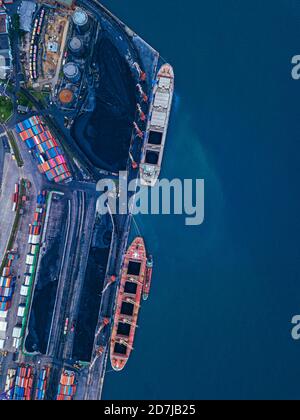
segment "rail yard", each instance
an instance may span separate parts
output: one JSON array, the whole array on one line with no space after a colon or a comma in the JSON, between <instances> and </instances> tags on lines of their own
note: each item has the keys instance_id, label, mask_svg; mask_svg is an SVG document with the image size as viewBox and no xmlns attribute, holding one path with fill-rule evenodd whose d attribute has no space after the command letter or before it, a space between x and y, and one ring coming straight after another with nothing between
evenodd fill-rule
<instances>
[{"instance_id":1,"label":"rail yard","mask_svg":"<svg viewBox=\"0 0 300 420\"><path fill-rule=\"evenodd\" d=\"M120 367L115 361L128 359L132 346L143 282L148 282L143 296L148 296L152 271L151 258L147 263L151 270L146 271L146 250L143 255L143 273L138 273L139 261L135 261L135 251L127 253L132 215L101 215L97 210L98 193L96 183L105 176L115 180L119 169L127 169L129 181L139 177L139 167L153 86L158 69L160 55L95 0L61 1L57 2L45 1L16 2L5 6L5 12L11 17L18 14L23 33L11 46L16 63L9 80L2 85L0 95L8 95L14 103L15 113L2 127L8 145L0 157L1 176L0 209L1 227L0 242L0 400L96 400L101 398L110 349L114 350L113 368ZM83 132L92 133L93 116L97 108L99 93L106 76L100 77L101 69L96 57L99 49L107 39L114 43L115 54L123 60L134 87L126 106L131 107L132 119L125 120L123 135L128 138L120 150L124 155L116 157L117 164L95 165L82 145L73 139L72 128L79 122ZM26 111L21 113L15 110L21 99ZM129 262L133 270L124 275L124 264ZM123 105L119 96L112 105L116 109ZM117 76L113 74L110 83L118 83ZM111 342L112 332L115 342Z\"/></svg>"}]
</instances>

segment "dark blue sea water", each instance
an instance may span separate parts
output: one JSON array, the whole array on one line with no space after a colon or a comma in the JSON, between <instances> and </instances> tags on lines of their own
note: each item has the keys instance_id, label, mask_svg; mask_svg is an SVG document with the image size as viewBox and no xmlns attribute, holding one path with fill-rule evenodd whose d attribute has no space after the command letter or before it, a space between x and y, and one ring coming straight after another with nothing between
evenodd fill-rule
<instances>
[{"instance_id":1,"label":"dark blue sea water","mask_svg":"<svg viewBox=\"0 0 300 420\"><path fill-rule=\"evenodd\" d=\"M300 313L300 210L299 187L300 149L300 83L291 79L291 57L300 53L300 2L296 0L208 0L153 0L145 2L138 0L103 0L104 4L157 49L175 67L177 92L162 175L169 178L204 178L206 183L205 202L206 220L201 227L186 227L183 218L178 216L153 216L138 218L137 222L156 261L151 297L142 309L134 351L125 370L119 374L111 372L107 374L104 395L105 399L131 399L300 398L300 342L292 341L290 333L292 316Z\"/></svg>"}]
</instances>

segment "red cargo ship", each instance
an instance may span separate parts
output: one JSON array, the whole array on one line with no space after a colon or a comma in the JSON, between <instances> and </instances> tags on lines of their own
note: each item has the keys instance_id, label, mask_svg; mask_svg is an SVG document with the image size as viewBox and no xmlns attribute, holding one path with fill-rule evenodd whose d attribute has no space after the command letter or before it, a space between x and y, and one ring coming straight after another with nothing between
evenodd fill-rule
<instances>
[{"instance_id":1,"label":"red cargo ship","mask_svg":"<svg viewBox=\"0 0 300 420\"><path fill-rule=\"evenodd\" d=\"M153 259L152 255L150 255L147 261L146 270L146 278L143 289L143 300L147 300L149 296L151 285L153 269L154 262L153 264Z\"/></svg>"},{"instance_id":2,"label":"red cargo ship","mask_svg":"<svg viewBox=\"0 0 300 420\"><path fill-rule=\"evenodd\" d=\"M143 238L137 237L127 251L123 265L120 286L117 298L117 302L111 341L110 356L113 369L120 372L125 366L133 349L134 340L144 283L145 280L147 259L145 245Z\"/></svg>"}]
</instances>

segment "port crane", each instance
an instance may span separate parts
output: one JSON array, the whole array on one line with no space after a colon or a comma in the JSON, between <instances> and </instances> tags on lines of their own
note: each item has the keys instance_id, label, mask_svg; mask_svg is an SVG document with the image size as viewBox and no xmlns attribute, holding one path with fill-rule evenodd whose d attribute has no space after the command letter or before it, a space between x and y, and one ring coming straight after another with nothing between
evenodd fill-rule
<instances>
[{"instance_id":1,"label":"port crane","mask_svg":"<svg viewBox=\"0 0 300 420\"><path fill-rule=\"evenodd\" d=\"M89 368L90 372L92 370L95 364L98 359L99 358L101 357L105 350L106 349L102 346L100 346L100 347L96 349L96 353L94 358Z\"/></svg>"},{"instance_id":2,"label":"port crane","mask_svg":"<svg viewBox=\"0 0 300 420\"><path fill-rule=\"evenodd\" d=\"M140 81L142 81L142 82L146 81L147 77L146 73L143 71L142 70L140 66L136 61L134 64L133 64L139 75Z\"/></svg>"},{"instance_id":3,"label":"port crane","mask_svg":"<svg viewBox=\"0 0 300 420\"><path fill-rule=\"evenodd\" d=\"M143 285L144 282L140 281L137 279L133 277L131 277L130 276L129 281L136 284Z\"/></svg>"},{"instance_id":4,"label":"port crane","mask_svg":"<svg viewBox=\"0 0 300 420\"><path fill-rule=\"evenodd\" d=\"M110 321L110 319L108 318L104 318L103 321L100 326L97 332L96 333L95 337L97 338L103 329L108 325L109 325Z\"/></svg>"},{"instance_id":5,"label":"port crane","mask_svg":"<svg viewBox=\"0 0 300 420\"><path fill-rule=\"evenodd\" d=\"M137 109L139 113L139 116L140 120L144 122L146 120L146 116L142 109L141 105L139 104L137 104Z\"/></svg>"},{"instance_id":6,"label":"port crane","mask_svg":"<svg viewBox=\"0 0 300 420\"><path fill-rule=\"evenodd\" d=\"M125 299L126 302L131 304L139 308L141 307L141 305L132 299L128 297Z\"/></svg>"},{"instance_id":7,"label":"port crane","mask_svg":"<svg viewBox=\"0 0 300 420\"><path fill-rule=\"evenodd\" d=\"M144 102L147 103L148 101L148 96L146 94L143 90L142 86L139 84L137 84L137 88Z\"/></svg>"},{"instance_id":8,"label":"port crane","mask_svg":"<svg viewBox=\"0 0 300 420\"><path fill-rule=\"evenodd\" d=\"M143 139L144 135L143 131L139 128L136 122L133 123L137 136L141 139Z\"/></svg>"},{"instance_id":9,"label":"port crane","mask_svg":"<svg viewBox=\"0 0 300 420\"><path fill-rule=\"evenodd\" d=\"M131 153L129 151L129 156L132 163L132 167L134 170L138 169L139 166L135 161Z\"/></svg>"},{"instance_id":10,"label":"port crane","mask_svg":"<svg viewBox=\"0 0 300 420\"><path fill-rule=\"evenodd\" d=\"M124 318L120 320L122 323L127 324L134 327L138 328L139 326L133 322L132 322L128 319L126 318Z\"/></svg>"},{"instance_id":11,"label":"port crane","mask_svg":"<svg viewBox=\"0 0 300 420\"><path fill-rule=\"evenodd\" d=\"M135 350L134 349L129 343L128 344L126 340L119 338L117 338L116 341L120 341L118 342L131 350Z\"/></svg>"},{"instance_id":12,"label":"port crane","mask_svg":"<svg viewBox=\"0 0 300 420\"><path fill-rule=\"evenodd\" d=\"M116 282L116 276L112 275L109 280L102 292L103 295L109 287L111 285Z\"/></svg>"}]
</instances>

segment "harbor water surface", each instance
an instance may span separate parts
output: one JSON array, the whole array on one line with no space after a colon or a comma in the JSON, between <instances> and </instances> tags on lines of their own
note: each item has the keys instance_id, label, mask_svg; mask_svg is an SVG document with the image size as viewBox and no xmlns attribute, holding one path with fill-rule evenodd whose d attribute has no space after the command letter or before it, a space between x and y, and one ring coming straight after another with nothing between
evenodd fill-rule
<instances>
[{"instance_id":1,"label":"harbor water surface","mask_svg":"<svg viewBox=\"0 0 300 420\"><path fill-rule=\"evenodd\" d=\"M152 0L143 4L138 0L102 0L106 6L153 46L174 66L176 74L176 92L162 175L167 178L203 178L205 182L205 223L198 227L187 227L183 216L139 216L136 221L155 260L153 283L149 301L143 304L133 352L124 371L116 374L108 367L103 398L108 399L189 399L300 398L300 343L291 339L291 318L300 312L300 252L299 248L300 226L299 176L300 158L300 83L291 79L291 57L300 53L300 3L296 0L248 0L242 1Z\"/></svg>"}]
</instances>

